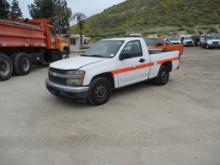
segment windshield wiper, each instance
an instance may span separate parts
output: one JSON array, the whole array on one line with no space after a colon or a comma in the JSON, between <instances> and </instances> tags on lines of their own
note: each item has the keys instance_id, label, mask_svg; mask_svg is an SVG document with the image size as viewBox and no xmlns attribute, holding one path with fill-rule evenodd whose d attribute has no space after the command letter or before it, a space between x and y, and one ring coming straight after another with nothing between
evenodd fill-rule
<instances>
[{"instance_id":1,"label":"windshield wiper","mask_svg":"<svg viewBox=\"0 0 220 165\"><path fill-rule=\"evenodd\" d=\"M82 54L82 55L79 56L87 56L87 57L91 55Z\"/></svg>"},{"instance_id":2,"label":"windshield wiper","mask_svg":"<svg viewBox=\"0 0 220 165\"><path fill-rule=\"evenodd\" d=\"M104 58L108 58L110 57L106 57L101 55L89 55L83 54L80 56L92 57L96 57L101 58L99 57Z\"/></svg>"}]
</instances>

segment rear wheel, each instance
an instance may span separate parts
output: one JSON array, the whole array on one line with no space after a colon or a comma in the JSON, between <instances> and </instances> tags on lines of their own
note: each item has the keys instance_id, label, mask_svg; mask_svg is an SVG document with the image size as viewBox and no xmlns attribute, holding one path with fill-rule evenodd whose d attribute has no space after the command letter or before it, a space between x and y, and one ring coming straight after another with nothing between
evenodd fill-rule
<instances>
[{"instance_id":1,"label":"rear wheel","mask_svg":"<svg viewBox=\"0 0 220 165\"><path fill-rule=\"evenodd\" d=\"M9 56L8 58L8 56L1 53L0 54L0 81L8 80L11 76L13 71L13 67L12 62L10 58Z\"/></svg>"},{"instance_id":2,"label":"rear wheel","mask_svg":"<svg viewBox=\"0 0 220 165\"><path fill-rule=\"evenodd\" d=\"M100 78L96 78L92 81L90 90L89 91L88 98L88 102L91 104L96 105L100 105L104 104L110 99L112 92L112 86L109 81L108 79L101 77Z\"/></svg>"},{"instance_id":3,"label":"rear wheel","mask_svg":"<svg viewBox=\"0 0 220 165\"><path fill-rule=\"evenodd\" d=\"M66 59L69 58L70 51L67 49L65 49L62 53L62 59Z\"/></svg>"},{"instance_id":4,"label":"rear wheel","mask_svg":"<svg viewBox=\"0 0 220 165\"><path fill-rule=\"evenodd\" d=\"M161 85L159 86L166 85L168 83L169 79L169 68L167 66L163 65L160 67L160 69L158 75L154 80L153 82L157 85Z\"/></svg>"},{"instance_id":5,"label":"rear wheel","mask_svg":"<svg viewBox=\"0 0 220 165\"><path fill-rule=\"evenodd\" d=\"M14 58L13 62L14 66L14 70L15 74L20 75L25 75L29 74L30 71L32 67L31 61L27 54L25 53L18 53Z\"/></svg>"}]
</instances>

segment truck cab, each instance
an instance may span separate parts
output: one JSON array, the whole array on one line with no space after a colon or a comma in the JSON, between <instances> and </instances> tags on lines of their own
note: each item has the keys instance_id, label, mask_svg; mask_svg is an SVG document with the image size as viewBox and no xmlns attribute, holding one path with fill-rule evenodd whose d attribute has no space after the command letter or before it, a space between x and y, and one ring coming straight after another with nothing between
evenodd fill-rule
<instances>
[{"instance_id":1,"label":"truck cab","mask_svg":"<svg viewBox=\"0 0 220 165\"><path fill-rule=\"evenodd\" d=\"M181 44L181 40L177 37L170 37L166 38L166 40L167 43L176 44Z\"/></svg>"},{"instance_id":2,"label":"truck cab","mask_svg":"<svg viewBox=\"0 0 220 165\"><path fill-rule=\"evenodd\" d=\"M207 46L204 46L208 49L211 48L220 48L220 34L210 34L212 35L207 35L206 38L206 44L205 45Z\"/></svg>"},{"instance_id":3,"label":"truck cab","mask_svg":"<svg viewBox=\"0 0 220 165\"><path fill-rule=\"evenodd\" d=\"M186 47L190 47L194 46L194 42L192 36L193 35L182 35L181 37L180 35L181 41L181 43Z\"/></svg>"},{"instance_id":4,"label":"truck cab","mask_svg":"<svg viewBox=\"0 0 220 165\"><path fill-rule=\"evenodd\" d=\"M148 49L163 49L164 45L164 41L163 38L155 37L151 37L149 38L145 38L145 42L148 47Z\"/></svg>"}]
</instances>

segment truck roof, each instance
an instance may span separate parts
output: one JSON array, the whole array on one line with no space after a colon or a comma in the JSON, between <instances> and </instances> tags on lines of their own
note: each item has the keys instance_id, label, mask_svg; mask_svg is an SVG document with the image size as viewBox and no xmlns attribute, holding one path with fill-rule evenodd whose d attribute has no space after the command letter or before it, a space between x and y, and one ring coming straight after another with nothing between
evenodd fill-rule
<instances>
[{"instance_id":1,"label":"truck roof","mask_svg":"<svg viewBox=\"0 0 220 165\"><path fill-rule=\"evenodd\" d=\"M121 41L119 40L127 41L131 41L135 40L144 39L140 37L141 38L133 37L125 37L123 38L116 38L102 39L105 40L116 40Z\"/></svg>"}]
</instances>

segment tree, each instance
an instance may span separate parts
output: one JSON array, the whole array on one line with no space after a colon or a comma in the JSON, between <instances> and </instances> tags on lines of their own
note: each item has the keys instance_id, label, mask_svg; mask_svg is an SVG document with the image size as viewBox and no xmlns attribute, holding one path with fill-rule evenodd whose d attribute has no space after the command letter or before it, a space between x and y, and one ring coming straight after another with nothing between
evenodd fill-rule
<instances>
[{"instance_id":1,"label":"tree","mask_svg":"<svg viewBox=\"0 0 220 165\"><path fill-rule=\"evenodd\" d=\"M22 17L22 13L20 7L19 6L19 2L17 0L13 0L11 6L11 17L13 18Z\"/></svg>"},{"instance_id":2,"label":"tree","mask_svg":"<svg viewBox=\"0 0 220 165\"><path fill-rule=\"evenodd\" d=\"M8 18L10 13L10 4L5 0L0 0L0 18Z\"/></svg>"},{"instance_id":3,"label":"tree","mask_svg":"<svg viewBox=\"0 0 220 165\"><path fill-rule=\"evenodd\" d=\"M55 11L55 15L53 19L53 22L56 26L56 31L60 32L59 33L63 32L61 33L69 33L70 23L69 24L70 20L70 19L72 15L72 13L71 9L67 7L67 4L63 6L57 6L56 10Z\"/></svg>"},{"instance_id":4,"label":"tree","mask_svg":"<svg viewBox=\"0 0 220 165\"><path fill-rule=\"evenodd\" d=\"M34 3L28 6L30 14L32 18L50 18L50 19L55 26L56 31L60 33L67 33L69 30L69 18L71 17L72 13L70 8L68 8L66 0L34 0Z\"/></svg>"},{"instance_id":5,"label":"tree","mask_svg":"<svg viewBox=\"0 0 220 165\"><path fill-rule=\"evenodd\" d=\"M77 25L78 23L80 34L80 43L82 46L83 39L82 41L83 32L84 24L86 17L86 15L82 13L76 13L72 16L71 20L76 20Z\"/></svg>"},{"instance_id":6,"label":"tree","mask_svg":"<svg viewBox=\"0 0 220 165\"><path fill-rule=\"evenodd\" d=\"M28 5L29 10L31 17L36 18L49 18L54 15L54 11L55 5L53 1L54 0L34 0L34 3L30 5Z\"/></svg>"},{"instance_id":7,"label":"tree","mask_svg":"<svg viewBox=\"0 0 220 165\"><path fill-rule=\"evenodd\" d=\"M216 27L214 26L210 26L208 30L208 33L218 33L218 31Z\"/></svg>"}]
</instances>

